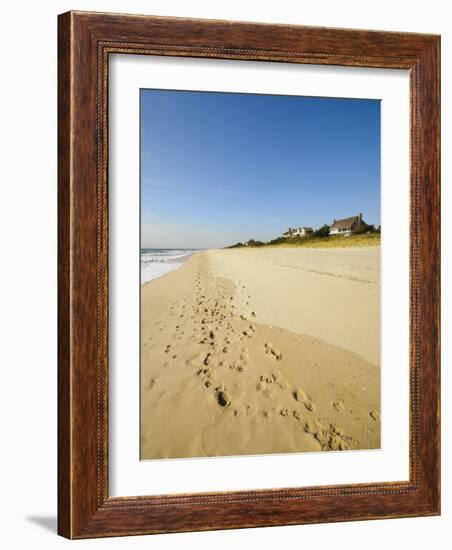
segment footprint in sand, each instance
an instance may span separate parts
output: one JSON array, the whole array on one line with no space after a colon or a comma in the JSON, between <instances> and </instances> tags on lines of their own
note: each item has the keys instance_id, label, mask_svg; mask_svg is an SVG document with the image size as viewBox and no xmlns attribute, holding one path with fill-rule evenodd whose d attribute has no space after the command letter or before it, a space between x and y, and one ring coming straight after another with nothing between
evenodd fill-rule
<instances>
[{"instance_id":1,"label":"footprint in sand","mask_svg":"<svg viewBox=\"0 0 452 550\"><path fill-rule=\"evenodd\" d=\"M222 407L226 407L230 405L231 401L229 394L223 389L219 389L217 388L215 395L218 404Z\"/></svg>"},{"instance_id":2,"label":"footprint in sand","mask_svg":"<svg viewBox=\"0 0 452 550\"><path fill-rule=\"evenodd\" d=\"M265 383L267 384L271 384L275 381L274 380L273 376L264 374L260 376L260 381Z\"/></svg>"},{"instance_id":3,"label":"footprint in sand","mask_svg":"<svg viewBox=\"0 0 452 550\"><path fill-rule=\"evenodd\" d=\"M273 394L270 390L269 385L273 384L275 378L264 374L260 376L259 381L256 386L256 390L262 392L262 395L267 398L273 398Z\"/></svg>"},{"instance_id":4,"label":"footprint in sand","mask_svg":"<svg viewBox=\"0 0 452 550\"><path fill-rule=\"evenodd\" d=\"M232 363L229 367L230 370L236 370L236 371L241 373L244 372L245 368L244 365L239 364L238 366L236 363Z\"/></svg>"},{"instance_id":5,"label":"footprint in sand","mask_svg":"<svg viewBox=\"0 0 452 550\"><path fill-rule=\"evenodd\" d=\"M266 353L268 354L276 360L279 361L283 359L283 354L278 350L274 349L271 343L265 343L264 348L265 346Z\"/></svg>"},{"instance_id":6,"label":"footprint in sand","mask_svg":"<svg viewBox=\"0 0 452 550\"><path fill-rule=\"evenodd\" d=\"M240 354L240 361L241 361L243 365L247 365L247 364L249 360L249 355L245 354Z\"/></svg>"},{"instance_id":7,"label":"footprint in sand","mask_svg":"<svg viewBox=\"0 0 452 550\"><path fill-rule=\"evenodd\" d=\"M356 443L352 438L344 435L343 430L332 424L325 426L319 422L307 421L304 427L304 431L314 436L321 446L322 450L327 451L339 451L351 449L353 444Z\"/></svg>"},{"instance_id":8,"label":"footprint in sand","mask_svg":"<svg viewBox=\"0 0 452 550\"><path fill-rule=\"evenodd\" d=\"M273 380L280 388L285 390L289 387L288 383L283 380L281 374L278 370L274 370L271 375L273 379Z\"/></svg>"},{"instance_id":9,"label":"footprint in sand","mask_svg":"<svg viewBox=\"0 0 452 550\"><path fill-rule=\"evenodd\" d=\"M297 388L292 393L293 396L296 401L302 403L308 411L312 412L316 409L314 405L310 399L301 389Z\"/></svg>"},{"instance_id":10,"label":"footprint in sand","mask_svg":"<svg viewBox=\"0 0 452 550\"><path fill-rule=\"evenodd\" d=\"M149 382L148 387L149 390L153 388L157 381L157 379L156 378L152 378Z\"/></svg>"},{"instance_id":11,"label":"footprint in sand","mask_svg":"<svg viewBox=\"0 0 452 550\"><path fill-rule=\"evenodd\" d=\"M344 402L342 399L338 399L332 403L333 408L337 411L339 412L343 412L344 410Z\"/></svg>"}]
</instances>

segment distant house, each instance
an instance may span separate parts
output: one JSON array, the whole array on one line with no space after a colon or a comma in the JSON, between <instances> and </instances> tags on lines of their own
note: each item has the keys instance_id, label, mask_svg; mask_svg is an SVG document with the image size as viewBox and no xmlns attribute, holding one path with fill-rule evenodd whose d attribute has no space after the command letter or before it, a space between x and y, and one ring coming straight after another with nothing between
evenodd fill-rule
<instances>
[{"instance_id":1,"label":"distant house","mask_svg":"<svg viewBox=\"0 0 452 550\"><path fill-rule=\"evenodd\" d=\"M329 231L329 235L349 235L358 228L365 223L362 218L362 212L359 215L339 220L334 219Z\"/></svg>"},{"instance_id":2,"label":"distant house","mask_svg":"<svg viewBox=\"0 0 452 550\"><path fill-rule=\"evenodd\" d=\"M288 227L290 228L285 232L283 234L284 237L287 238L298 236L303 237L313 233L313 229L310 227L304 227L292 228Z\"/></svg>"}]
</instances>

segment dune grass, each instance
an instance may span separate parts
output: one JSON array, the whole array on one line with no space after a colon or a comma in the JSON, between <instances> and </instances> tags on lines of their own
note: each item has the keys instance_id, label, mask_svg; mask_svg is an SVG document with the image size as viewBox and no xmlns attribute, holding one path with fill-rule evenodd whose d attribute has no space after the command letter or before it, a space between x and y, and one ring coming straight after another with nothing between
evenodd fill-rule
<instances>
[{"instance_id":1,"label":"dune grass","mask_svg":"<svg viewBox=\"0 0 452 550\"><path fill-rule=\"evenodd\" d=\"M381 238L379 233L370 233L368 234L361 234L346 236L341 235L325 237L312 237L296 239L286 239L286 242L272 245L265 245L266 247L279 248L305 247L306 248L343 248L360 247L379 246L381 242Z\"/></svg>"}]
</instances>

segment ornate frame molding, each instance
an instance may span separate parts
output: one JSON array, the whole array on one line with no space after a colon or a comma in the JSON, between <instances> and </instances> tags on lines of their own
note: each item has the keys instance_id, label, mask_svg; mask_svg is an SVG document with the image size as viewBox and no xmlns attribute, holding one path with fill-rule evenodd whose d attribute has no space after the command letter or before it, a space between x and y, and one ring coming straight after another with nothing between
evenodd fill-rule
<instances>
[{"instance_id":1,"label":"ornate frame molding","mask_svg":"<svg viewBox=\"0 0 452 550\"><path fill-rule=\"evenodd\" d=\"M336 521L439 514L439 200L439 36L305 27L79 12L70 12L59 16L59 422L59 534L73 538ZM201 494L111 498L108 494L108 60L110 54L162 55L408 69L410 73L411 135L410 321L410 480L399 482Z\"/></svg>"}]
</instances>

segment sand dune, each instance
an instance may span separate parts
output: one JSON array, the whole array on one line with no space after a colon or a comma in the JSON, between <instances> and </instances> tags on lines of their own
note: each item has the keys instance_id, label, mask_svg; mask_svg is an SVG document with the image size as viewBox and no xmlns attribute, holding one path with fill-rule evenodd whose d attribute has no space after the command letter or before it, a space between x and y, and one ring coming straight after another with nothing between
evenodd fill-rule
<instances>
[{"instance_id":1,"label":"sand dune","mask_svg":"<svg viewBox=\"0 0 452 550\"><path fill-rule=\"evenodd\" d=\"M378 353L379 248L356 250L232 250L210 251L192 256L180 269L142 286L141 368L141 455L142 459L379 448L380 375Z\"/></svg>"}]
</instances>

